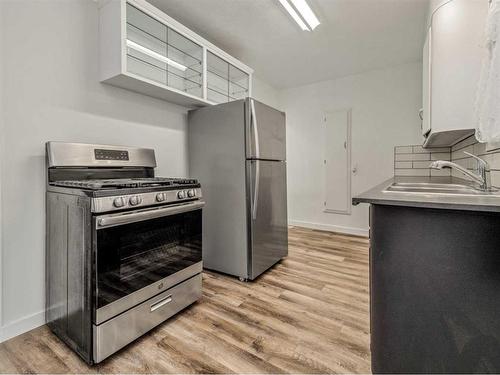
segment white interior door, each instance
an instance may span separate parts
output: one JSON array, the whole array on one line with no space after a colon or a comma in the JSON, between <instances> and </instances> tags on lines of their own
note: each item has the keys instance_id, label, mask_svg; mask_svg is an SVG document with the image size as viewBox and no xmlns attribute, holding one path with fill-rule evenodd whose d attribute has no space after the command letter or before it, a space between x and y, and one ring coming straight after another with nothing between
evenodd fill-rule
<instances>
[{"instance_id":1,"label":"white interior door","mask_svg":"<svg viewBox=\"0 0 500 375\"><path fill-rule=\"evenodd\" d=\"M324 113L324 164L325 192L324 211L333 213L350 214L351 210L351 162L350 158L351 140L351 109Z\"/></svg>"}]
</instances>

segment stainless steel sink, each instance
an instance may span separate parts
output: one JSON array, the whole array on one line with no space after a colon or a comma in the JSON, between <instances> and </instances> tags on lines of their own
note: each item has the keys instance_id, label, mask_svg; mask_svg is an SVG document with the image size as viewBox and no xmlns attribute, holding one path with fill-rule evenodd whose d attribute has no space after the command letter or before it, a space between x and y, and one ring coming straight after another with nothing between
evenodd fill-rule
<instances>
[{"instance_id":1,"label":"stainless steel sink","mask_svg":"<svg viewBox=\"0 0 500 375\"><path fill-rule=\"evenodd\" d=\"M459 195L471 195L475 196L479 195L488 196L492 195L499 196L500 194L498 190L485 192L477 189L472 186L459 184L429 183L395 182L384 190L384 192L396 193L427 194Z\"/></svg>"}]
</instances>

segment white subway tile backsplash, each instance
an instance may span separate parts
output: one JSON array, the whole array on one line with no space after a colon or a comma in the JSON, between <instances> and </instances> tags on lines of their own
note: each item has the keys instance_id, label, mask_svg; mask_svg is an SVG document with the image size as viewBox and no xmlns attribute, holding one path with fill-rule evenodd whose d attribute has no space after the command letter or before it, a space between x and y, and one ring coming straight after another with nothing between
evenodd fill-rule
<instances>
[{"instance_id":1,"label":"white subway tile backsplash","mask_svg":"<svg viewBox=\"0 0 500 375\"><path fill-rule=\"evenodd\" d=\"M412 168L417 169L428 169L431 163L431 161L413 161L413 163Z\"/></svg>"},{"instance_id":2,"label":"white subway tile backsplash","mask_svg":"<svg viewBox=\"0 0 500 375\"><path fill-rule=\"evenodd\" d=\"M463 140L452 146L451 150L452 152L458 150L467 146L475 144L477 141L474 135L472 135L467 138Z\"/></svg>"},{"instance_id":3,"label":"white subway tile backsplash","mask_svg":"<svg viewBox=\"0 0 500 375\"><path fill-rule=\"evenodd\" d=\"M450 152L450 148L448 147L427 148L425 148L421 147L423 146L413 146L413 153L425 153Z\"/></svg>"},{"instance_id":4,"label":"white subway tile backsplash","mask_svg":"<svg viewBox=\"0 0 500 375\"><path fill-rule=\"evenodd\" d=\"M494 154L488 154L480 156L481 158L489 163L491 169L494 170L500 170L500 154L498 153ZM475 161L470 158L471 160L471 165L473 162L475 166Z\"/></svg>"},{"instance_id":5,"label":"white subway tile backsplash","mask_svg":"<svg viewBox=\"0 0 500 375\"><path fill-rule=\"evenodd\" d=\"M454 161L457 164L469 170L476 171L477 171L477 161L472 158L468 158L466 159L462 159Z\"/></svg>"},{"instance_id":6,"label":"white subway tile backsplash","mask_svg":"<svg viewBox=\"0 0 500 375\"><path fill-rule=\"evenodd\" d=\"M452 160L460 159L464 158L468 158L469 156L463 152L468 152L474 154L474 145L469 145L459 150L455 151L452 152L451 155Z\"/></svg>"},{"instance_id":7,"label":"white subway tile backsplash","mask_svg":"<svg viewBox=\"0 0 500 375\"><path fill-rule=\"evenodd\" d=\"M421 146L412 146L412 153L429 153L432 151L429 149L425 149Z\"/></svg>"},{"instance_id":8,"label":"white subway tile backsplash","mask_svg":"<svg viewBox=\"0 0 500 375\"><path fill-rule=\"evenodd\" d=\"M486 151L486 144L477 142L475 136L471 136L452 147L452 161L463 167L474 171L477 167L477 163L473 158L463 154L463 150L480 157L489 163L491 170L491 175L492 185L496 186L500 186L500 150L493 150L489 152ZM468 179L463 174L458 171L453 170L452 173L453 176Z\"/></svg>"},{"instance_id":9,"label":"white subway tile backsplash","mask_svg":"<svg viewBox=\"0 0 500 375\"><path fill-rule=\"evenodd\" d=\"M457 170L453 169L451 172L451 176L454 177L465 179L467 180L468 179L464 174Z\"/></svg>"},{"instance_id":10,"label":"white subway tile backsplash","mask_svg":"<svg viewBox=\"0 0 500 375\"><path fill-rule=\"evenodd\" d=\"M398 161L405 161L424 160L430 160L430 155L432 154L395 154L395 160Z\"/></svg>"},{"instance_id":11,"label":"white subway tile backsplash","mask_svg":"<svg viewBox=\"0 0 500 375\"><path fill-rule=\"evenodd\" d=\"M412 146L396 146L395 149L395 153L412 153Z\"/></svg>"},{"instance_id":12,"label":"white subway tile backsplash","mask_svg":"<svg viewBox=\"0 0 500 375\"><path fill-rule=\"evenodd\" d=\"M431 160L444 160L449 161L451 160L451 156L449 152L445 153L434 153L430 154L431 158Z\"/></svg>"},{"instance_id":13,"label":"white subway tile backsplash","mask_svg":"<svg viewBox=\"0 0 500 375\"><path fill-rule=\"evenodd\" d=\"M451 156L449 147L445 147L425 149L418 145L414 145L410 146L399 146L395 147L394 176L432 176L429 167L431 160L450 160ZM452 173L448 170L444 170L434 174L435 175L443 176L448 176Z\"/></svg>"},{"instance_id":14,"label":"white subway tile backsplash","mask_svg":"<svg viewBox=\"0 0 500 375\"><path fill-rule=\"evenodd\" d=\"M430 176L430 171L427 169L396 169L395 172L395 176Z\"/></svg>"},{"instance_id":15,"label":"white subway tile backsplash","mask_svg":"<svg viewBox=\"0 0 500 375\"><path fill-rule=\"evenodd\" d=\"M496 187L500 187L500 171L491 171L491 184Z\"/></svg>"},{"instance_id":16,"label":"white subway tile backsplash","mask_svg":"<svg viewBox=\"0 0 500 375\"><path fill-rule=\"evenodd\" d=\"M451 151L450 147L441 147L439 148L433 148L427 149L432 153L450 153Z\"/></svg>"},{"instance_id":17,"label":"white subway tile backsplash","mask_svg":"<svg viewBox=\"0 0 500 375\"><path fill-rule=\"evenodd\" d=\"M451 170L447 168L448 169L443 169L439 170L433 169L430 170L431 176L438 176L443 177L441 176L446 176L446 177L451 175Z\"/></svg>"},{"instance_id":18,"label":"white subway tile backsplash","mask_svg":"<svg viewBox=\"0 0 500 375\"><path fill-rule=\"evenodd\" d=\"M395 168L398 169L411 169L412 167L412 161L398 161L400 162L395 162Z\"/></svg>"},{"instance_id":19,"label":"white subway tile backsplash","mask_svg":"<svg viewBox=\"0 0 500 375\"><path fill-rule=\"evenodd\" d=\"M481 155L486 154L486 144L484 143L478 143L480 142L473 144L473 154L476 155Z\"/></svg>"}]
</instances>

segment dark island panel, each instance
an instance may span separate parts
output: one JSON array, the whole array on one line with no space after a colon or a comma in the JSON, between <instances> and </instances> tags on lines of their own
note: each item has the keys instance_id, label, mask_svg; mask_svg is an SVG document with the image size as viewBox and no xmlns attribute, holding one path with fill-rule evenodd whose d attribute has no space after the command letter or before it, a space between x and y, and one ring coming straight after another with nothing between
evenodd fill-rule
<instances>
[{"instance_id":1,"label":"dark island panel","mask_svg":"<svg viewBox=\"0 0 500 375\"><path fill-rule=\"evenodd\" d=\"M370 212L371 230L371 326L372 372L377 373L500 373L500 213L409 207L372 204Z\"/></svg>"}]
</instances>

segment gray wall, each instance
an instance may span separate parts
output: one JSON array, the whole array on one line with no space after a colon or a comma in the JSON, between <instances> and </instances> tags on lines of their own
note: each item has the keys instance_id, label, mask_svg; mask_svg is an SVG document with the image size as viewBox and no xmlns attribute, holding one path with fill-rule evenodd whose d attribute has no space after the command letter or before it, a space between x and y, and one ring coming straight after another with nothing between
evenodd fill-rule
<instances>
[{"instance_id":1,"label":"gray wall","mask_svg":"<svg viewBox=\"0 0 500 375\"><path fill-rule=\"evenodd\" d=\"M44 198L45 184L44 143L49 140L106 143L154 147L157 151L159 175L176 176L187 176L186 109L155 99L98 83L98 11L96 2L89 0L60 0L42 1L20 0L1 0L0 16L1 56L0 87L4 92L0 122L4 124L1 141L1 242L2 306L0 339L12 336L43 323L44 295L44 265L45 209Z\"/></svg>"}]
</instances>

